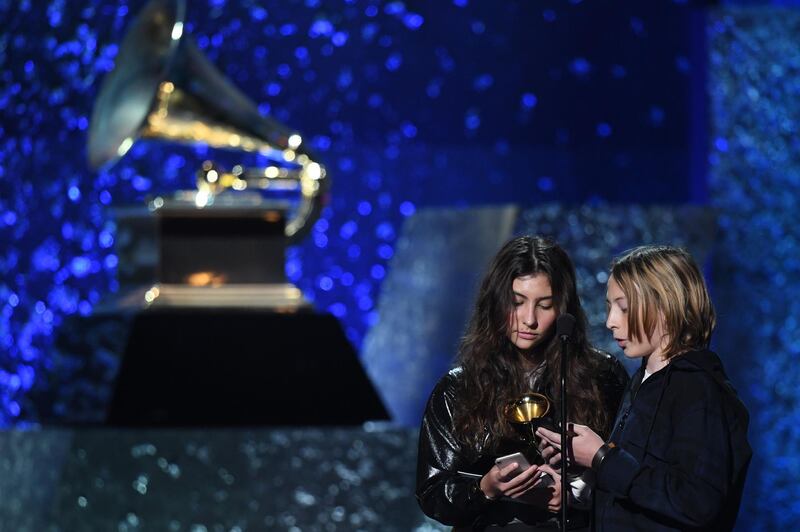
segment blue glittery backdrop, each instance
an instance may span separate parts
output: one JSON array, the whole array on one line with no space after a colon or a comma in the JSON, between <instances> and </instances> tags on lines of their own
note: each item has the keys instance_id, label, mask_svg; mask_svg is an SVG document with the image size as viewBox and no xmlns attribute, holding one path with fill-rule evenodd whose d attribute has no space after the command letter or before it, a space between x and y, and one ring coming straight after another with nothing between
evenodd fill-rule
<instances>
[{"instance_id":1,"label":"blue glittery backdrop","mask_svg":"<svg viewBox=\"0 0 800 532\"><path fill-rule=\"evenodd\" d=\"M713 204L719 212L720 232L714 275L720 314L717 344L733 363L728 365L751 411L751 438L755 452L744 505L742 530L795 530L800 524L798 481L800 474L800 365L800 208L800 142L798 135L800 76L800 13L784 9L746 10L715 12L709 21L710 61L710 98L713 115L710 144L710 185Z\"/></svg>"},{"instance_id":2,"label":"blue glittery backdrop","mask_svg":"<svg viewBox=\"0 0 800 532\"><path fill-rule=\"evenodd\" d=\"M289 252L286 274L321 308L339 316L356 347L377 319L376 302L403 220L421 207L513 203L526 207L547 202L678 203L709 198L718 213L719 239L713 253L712 286L721 318L716 343L753 414L752 438L756 452L740 527L744 530L790 529L800 521L797 481L800 476L800 434L797 429L800 275L798 221L799 168L797 138L800 15L791 9L724 9L699 18L689 2L475 1L207 0L189 2L188 30L203 51L262 110L306 134L334 178L333 199L309 238ZM150 194L190 187L198 164L210 156L224 164L259 164L257 157L140 142L114 167L96 174L85 163L86 132L99 81L112 69L122 35L144 1L0 0L0 359L0 427L37 422L25 403L32 390L47 387L54 365L51 346L59 325L70 315L86 315L117 286L112 206L139 204ZM708 140L702 121L706 85L711 108ZM708 195L704 194L706 165L709 171Z\"/></svg>"},{"instance_id":3,"label":"blue glittery backdrop","mask_svg":"<svg viewBox=\"0 0 800 532\"><path fill-rule=\"evenodd\" d=\"M287 274L319 308L340 316L348 336L358 348L367 329L377 321L376 300L403 219L423 205L589 200L682 202L688 199L688 119L691 64L689 9L681 2L657 2L644 9L636 3L527 2L390 2L345 0L239 1L189 1L186 29L204 53L265 112L306 134L334 179L333 200L307 240L288 253ZM257 165L258 157L139 141L119 163L105 171L91 172L85 161L87 126L100 79L112 69L122 34L144 2L0 1L0 67L0 273L0 426L33 420L24 405L29 391L47 385L52 338L65 316L90 313L103 296L117 289L112 206L140 204L148 195L191 187L195 170L206 157L224 164Z\"/></svg>"}]
</instances>

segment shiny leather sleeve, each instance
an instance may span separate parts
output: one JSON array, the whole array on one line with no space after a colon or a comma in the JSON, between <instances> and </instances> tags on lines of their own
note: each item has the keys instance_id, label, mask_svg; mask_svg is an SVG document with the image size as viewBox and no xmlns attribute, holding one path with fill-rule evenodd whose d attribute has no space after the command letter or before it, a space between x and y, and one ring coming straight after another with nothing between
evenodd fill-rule
<instances>
[{"instance_id":1,"label":"shiny leather sleeve","mask_svg":"<svg viewBox=\"0 0 800 532\"><path fill-rule=\"evenodd\" d=\"M456 384L459 370L456 369L444 376L434 389L428 402L420 429L417 471L416 497L423 512L430 517L444 524L462 526L467 526L475 524L491 503L483 495L478 486L479 480L458 475L457 471L469 470L472 465L454 435L453 412Z\"/></svg>"}]
</instances>

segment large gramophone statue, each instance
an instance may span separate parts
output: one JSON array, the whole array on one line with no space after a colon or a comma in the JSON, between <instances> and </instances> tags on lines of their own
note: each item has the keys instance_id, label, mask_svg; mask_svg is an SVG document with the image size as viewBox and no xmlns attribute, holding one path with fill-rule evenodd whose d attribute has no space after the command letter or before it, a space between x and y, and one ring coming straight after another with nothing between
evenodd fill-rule
<instances>
[{"instance_id":1,"label":"large gramophone statue","mask_svg":"<svg viewBox=\"0 0 800 532\"><path fill-rule=\"evenodd\" d=\"M91 316L79 316L62 329L63 344L76 353L113 353L121 359L110 402L92 410L104 412L104 423L115 426L174 426L346 425L387 418L386 411L335 316L314 310L285 276L285 247L306 235L318 217L331 182L300 134L264 115L205 58L184 31L185 0L150 0L132 22L122 42L114 70L103 81L91 120L88 147L90 164L96 168L111 165L141 140L208 146L217 157L268 162L264 168L247 168L240 163L227 170L214 163L198 161L196 188L151 197L145 205L115 208L119 296L97 306ZM82 396L70 402L83 406L89 400Z\"/></svg>"},{"instance_id":2,"label":"large gramophone statue","mask_svg":"<svg viewBox=\"0 0 800 532\"><path fill-rule=\"evenodd\" d=\"M123 41L113 70L104 80L91 119L88 146L89 162L95 168L112 165L140 139L195 144L262 155L271 163L264 168L245 168L240 164L227 171L206 160L197 171L197 188L152 198L144 215L155 222L155 247L154 282L122 299L134 306L170 305L177 306L255 306L282 309L300 308L305 304L301 293L284 279L284 247L306 235L319 215L331 182L324 167L317 161L301 135L273 119L260 114L255 104L231 84L200 52L184 30L185 0L151 0L134 20ZM270 191L280 191L284 199L269 198ZM289 203L284 198L288 191L297 200ZM134 217L121 213L123 225Z\"/></svg>"}]
</instances>

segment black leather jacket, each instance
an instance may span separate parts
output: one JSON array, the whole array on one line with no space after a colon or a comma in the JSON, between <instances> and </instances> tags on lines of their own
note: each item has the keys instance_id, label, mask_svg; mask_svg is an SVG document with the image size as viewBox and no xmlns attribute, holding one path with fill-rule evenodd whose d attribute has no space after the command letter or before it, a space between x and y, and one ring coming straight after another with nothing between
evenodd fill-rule
<instances>
[{"instance_id":1,"label":"black leather jacket","mask_svg":"<svg viewBox=\"0 0 800 532\"><path fill-rule=\"evenodd\" d=\"M482 530L491 525L504 525L516 520L532 525L532 528L554 526L558 521L558 515L530 505L500 501L488 501L479 488L480 478L463 475L458 472L471 473L482 476L493 466L495 457L520 449L507 447L505 442L501 442L500 447L492 452L481 449L469 450L464 448L454 435L453 414L457 400L458 380L461 374L461 368L455 368L446 374L435 387L429 399L420 429L418 459L416 496L424 514L442 523L474 530ZM603 408L613 416L617 409L628 380L628 374L620 362L610 354L594 351L595 356L602 357L602 370L597 377L603 397ZM552 397L548 390L531 390L542 392Z\"/></svg>"}]
</instances>

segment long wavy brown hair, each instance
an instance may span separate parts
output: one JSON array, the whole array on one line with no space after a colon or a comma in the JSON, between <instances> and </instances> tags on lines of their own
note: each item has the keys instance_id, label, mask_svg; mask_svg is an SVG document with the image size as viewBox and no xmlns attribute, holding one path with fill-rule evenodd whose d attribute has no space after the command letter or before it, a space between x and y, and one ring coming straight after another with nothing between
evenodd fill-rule
<instances>
[{"instance_id":1,"label":"long wavy brown hair","mask_svg":"<svg viewBox=\"0 0 800 532\"><path fill-rule=\"evenodd\" d=\"M496 449L502 438L513 436L511 427L504 420L503 412L507 404L529 391L523 357L509 338L509 319L514 303L512 284L516 278L544 273L548 278L553 292L553 303L559 314L570 313L577 319L570 343L570 362L567 375L568 419L591 427L601 435L607 432L611 413L605 411L600 389L594 376L598 375L598 358L591 355L586 336L586 319L577 294L575 269L567 253L553 241L539 236L520 236L506 243L495 256L481 284L472 316L460 347L457 361L462 369L459 393L460 400L454 413L455 432L458 438L469 447L477 450L485 443L488 449ZM545 365L544 385L556 411L560 408L560 345L553 325L541 348Z\"/></svg>"}]
</instances>

